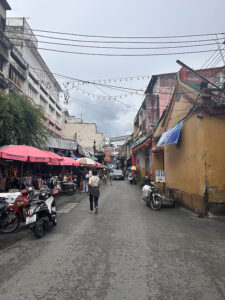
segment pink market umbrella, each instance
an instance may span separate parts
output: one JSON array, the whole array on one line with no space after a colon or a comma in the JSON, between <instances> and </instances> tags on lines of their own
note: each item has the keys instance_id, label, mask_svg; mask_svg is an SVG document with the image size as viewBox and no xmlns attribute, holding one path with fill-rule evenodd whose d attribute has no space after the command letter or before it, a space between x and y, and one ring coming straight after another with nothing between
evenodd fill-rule
<instances>
[{"instance_id":1,"label":"pink market umbrella","mask_svg":"<svg viewBox=\"0 0 225 300\"><path fill-rule=\"evenodd\" d=\"M41 150L44 152L50 155L51 157L51 163L57 162L55 163L57 163L63 160L63 157L60 156L50 151L45 150Z\"/></svg>"},{"instance_id":2,"label":"pink market umbrella","mask_svg":"<svg viewBox=\"0 0 225 300\"><path fill-rule=\"evenodd\" d=\"M80 165L83 165L96 166L96 162L95 161L91 159L86 157L83 157L78 159L75 161L79 162Z\"/></svg>"},{"instance_id":3,"label":"pink market umbrella","mask_svg":"<svg viewBox=\"0 0 225 300\"><path fill-rule=\"evenodd\" d=\"M0 157L4 158L5 159L17 160L25 162L48 162L51 160L51 156L43 151L33 147L24 145L11 145L0 149Z\"/></svg>"},{"instance_id":4,"label":"pink market umbrella","mask_svg":"<svg viewBox=\"0 0 225 300\"><path fill-rule=\"evenodd\" d=\"M103 165L100 163L96 162L96 167L101 168L103 168Z\"/></svg>"},{"instance_id":5,"label":"pink market umbrella","mask_svg":"<svg viewBox=\"0 0 225 300\"><path fill-rule=\"evenodd\" d=\"M78 162L75 160L71 158L67 157L65 157L61 156L61 161L54 161L48 162L48 165L56 165L67 166L65 165L70 166L78 166L80 165L79 162Z\"/></svg>"},{"instance_id":6,"label":"pink market umbrella","mask_svg":"<svg viewBox=\"0 0 225 300\"><path fill-rule=\"evenodd\" d=\"M59 161L59 165L69 165L73 166L71 165L77 166L81 165L79 164L80 163L75 160L71 158L67 157L63 157L63 159L60 163Z\"/></svg>"},{"instance_id":7,"label":"pink market umbrella","mask_svg":"<svg viewBox=\"0 0 225 300\"><path fill-rule=\"evenodd\" d=\"M11 146L2 147L0 150L0 157L4 158L5 159L17 160L22 161L21 171L20 180L20 188L21 190L22 183L23 167L23 163L26 162L50 162L51 160L51 156L43 151L33 147L24 145L9 145Z\"/></svg>"}]
</instances>

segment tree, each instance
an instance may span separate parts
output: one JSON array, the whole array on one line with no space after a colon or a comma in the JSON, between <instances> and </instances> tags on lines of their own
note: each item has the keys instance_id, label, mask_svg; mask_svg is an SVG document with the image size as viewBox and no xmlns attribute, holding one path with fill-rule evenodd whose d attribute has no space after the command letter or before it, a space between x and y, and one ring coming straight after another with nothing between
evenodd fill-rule
<instances>
[{"instance_id":1,"label":"tree","mask_svg":"<svg viewBox=\"0 0 225 300\"><path fill-rule=\"evenodd\" d=\"M44 124L45 118L43 112L40 108L35 106L30 103L26 97L16 94L11 93L7 94L0 93L0 146L14 144L25 144L30 146L39 147L44 145L47 137L47 129Z\"/></svg>"}]
</instances>

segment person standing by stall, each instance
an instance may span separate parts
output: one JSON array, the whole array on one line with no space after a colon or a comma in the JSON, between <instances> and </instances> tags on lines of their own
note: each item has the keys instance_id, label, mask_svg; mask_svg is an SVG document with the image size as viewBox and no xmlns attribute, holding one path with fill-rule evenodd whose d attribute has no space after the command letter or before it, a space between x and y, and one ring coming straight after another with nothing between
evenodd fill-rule
<instances>
[{"instance_id":1,"label":"person standing by stall","mask_svg":"<svg viewBox=\"0 0 225 300\"><path fill-rule=\"evenodd\" d=\"M97 177L97 172L98 171L94 170L92 172L93 175L90 178L88 183L89 189L89 193L90 209L90 213L92 213L94 212L93 207L93 202L94 200L95 210L95 214L98 214L98 200L100 193L99 188L100 180L98 176Z\"/></svg>"},{"instance_id":2,"label":"person standing by stall","mask_svg":"<svg viewBox=\"0 0 225 300\"><path fill-rule=\"evenodd\" d=\"M83 174L83 191L81 192L88 192L88 187L89 173L86 169L85 167Z\"/></svg>"}]
</instances>

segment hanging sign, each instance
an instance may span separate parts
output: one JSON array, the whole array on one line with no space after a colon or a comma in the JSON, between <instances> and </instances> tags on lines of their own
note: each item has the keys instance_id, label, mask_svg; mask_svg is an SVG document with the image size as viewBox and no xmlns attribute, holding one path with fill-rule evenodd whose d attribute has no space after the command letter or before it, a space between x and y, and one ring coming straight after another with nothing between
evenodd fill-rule
<instances>
[{"instance_id":1,"label":"hanging sign","mask_svg":"<svg viewBox=\"0 0 225 300\"><path fill-rule=\"evenodd\" d=\"M165 171L163 170L156 170L155 173L156 182L165 182Z\"/></svg>"}]
</instances>

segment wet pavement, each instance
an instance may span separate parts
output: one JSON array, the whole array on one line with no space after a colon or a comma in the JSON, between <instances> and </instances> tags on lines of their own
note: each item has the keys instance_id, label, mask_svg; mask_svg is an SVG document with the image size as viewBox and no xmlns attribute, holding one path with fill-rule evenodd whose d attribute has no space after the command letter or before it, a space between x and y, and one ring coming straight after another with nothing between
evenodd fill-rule
<instances>
[{"instance_id":1,"label":"wet pavement","mask_svg":"<svg viewBox=\"0 0 225 300\"><path fill-rule=\"evenodd\" d=\"M192 215L177 208L163 208L157 212L150 210L141 199L141 190L136 186L131 185L126 181L115 181L112 186L108 185L102 187L99 203L99 215L93 215L89 213L88 198L86 194L79 194L57 198L58 222L57 227L49 226L43 238L38 239L22 225L17 232L10 235L0 235L0 299L136 299L225 299L225 224L212 219L196 218Z\"/></svg>"}]
</instances>

